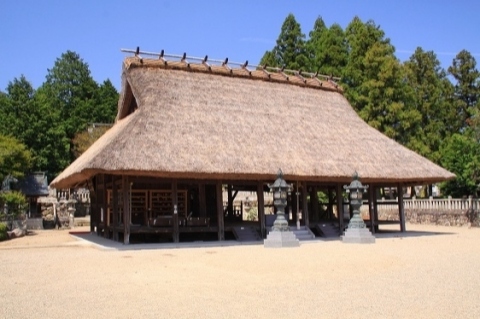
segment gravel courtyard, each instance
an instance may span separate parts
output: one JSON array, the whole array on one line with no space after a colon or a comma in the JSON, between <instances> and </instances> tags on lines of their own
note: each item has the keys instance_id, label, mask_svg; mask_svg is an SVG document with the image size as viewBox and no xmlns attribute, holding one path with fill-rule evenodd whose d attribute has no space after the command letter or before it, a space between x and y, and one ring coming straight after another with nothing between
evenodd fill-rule
<instances>
[{"instance_id":1,"label":"gravel courtyard","mask_svg":"<svg viewBox=\"0 0 480 319\"><path fill-rule=\"evenodd\" d=\"M298 248L266 249L261 245L246 245L228 244L224 246L193 247L188 245L177 248L167 245L110 245L103 247L86 240L71 236L67 230L38 231L26 237L0 243L0 318L7 318L453 318L480 318L480 229L416 225L407 224L407 233L378 234L375 245L344 244L338 240L327 240L304 243ZM89 228L76 228L75 231L85 231ZM81 235L86 239L96 235Z\"/></svg>"}]
</instances>

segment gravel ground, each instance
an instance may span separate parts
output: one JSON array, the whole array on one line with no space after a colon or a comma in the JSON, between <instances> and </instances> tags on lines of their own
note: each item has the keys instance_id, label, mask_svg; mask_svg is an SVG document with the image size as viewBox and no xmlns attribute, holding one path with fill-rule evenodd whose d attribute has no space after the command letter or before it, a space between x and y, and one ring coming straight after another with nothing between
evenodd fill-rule
<instances>
[{"instance_id":1,"label":"gravel ground","mask_svg":"<svg viewBox=\"0 0 480 319\"><path fill-rule=\"evenodd\" d=\"M61 230L38 231L26 237L0 243L0 318L263 318L480 318L480 304L478 300L480 292L480 229L446 227L419 225L407 225L408 233L378 234L376 244L344 244L338 240L318 241L303 244L298 248L266 249L261 245L243 245L171 248L157 245L125 246L117 245L120 249L106 249L74 237Z\"/></svg>"}]
</instances>

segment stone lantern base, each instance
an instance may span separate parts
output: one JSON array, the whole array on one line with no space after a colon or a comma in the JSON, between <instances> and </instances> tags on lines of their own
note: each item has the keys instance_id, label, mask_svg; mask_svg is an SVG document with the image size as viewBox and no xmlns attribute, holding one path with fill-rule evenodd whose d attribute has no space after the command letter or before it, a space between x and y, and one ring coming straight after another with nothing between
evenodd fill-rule
<instances>
[{"instance_id":1,"label":"stone lantern base","mask_svg":"<svg viewBox=\"0 0 480 319\"><path fill-rule=\"evenodd\" d=\"M267 248L272 248L293 247L298 247L300 246L299 241L296 237L294 233L290 231L272 231L274 230L270 231L267 237L268 238L264 240L264 247Z\"/></svg>"},{"instance_id":2,"label":"stone lantern base","mask_svg":"<svg viewBox=\"0 0 480 319\"><path fill-rule=\"evenodd\" d=\"M365 227L359 228L349 228L351 227L347 228L343 236L341 236L344 243L375 243L375 238L369 230L369 229Z\"/></svg>"}]
</instances>

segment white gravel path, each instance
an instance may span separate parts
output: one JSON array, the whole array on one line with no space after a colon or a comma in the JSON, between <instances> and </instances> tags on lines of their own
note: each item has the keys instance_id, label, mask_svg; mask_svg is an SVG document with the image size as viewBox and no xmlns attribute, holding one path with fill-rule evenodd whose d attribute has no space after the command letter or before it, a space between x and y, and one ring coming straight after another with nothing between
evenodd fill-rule
<instances>
[{"instance_id":1,"label":"white gravel path","mask_svg":"<svg viewBox=\"0 0 480 319\"><path fill-rule=\"evenodd\" d=\"M0 243L0 318L336 318L480 318L480 228L461 228L418 225L407 225L408 232L404 237L399 234L378 235L375 245L344 244L337 240L321 241L303 244L298 248L266 249L261 245L239 245L220 247L139 249L133 245L122 250L102 249L71 237L66 231L38 231L36 235Z\"/></svg>"}]
</instances>

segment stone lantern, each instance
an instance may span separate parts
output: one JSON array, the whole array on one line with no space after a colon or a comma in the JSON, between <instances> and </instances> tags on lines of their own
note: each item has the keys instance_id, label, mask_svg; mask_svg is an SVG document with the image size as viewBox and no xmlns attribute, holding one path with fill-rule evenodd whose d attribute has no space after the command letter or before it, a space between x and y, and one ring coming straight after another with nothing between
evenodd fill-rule
<instances>
[{"instance_id":1,"label":"stone lantern","mask_svg":"<svg viewBox=\"0 0 480 319\"><path fill-rule=\"evenodd\" d=\"M375 238L367 228L363 220L360 216L360 208L363 202L363 193L367 192L368 186L363 185L359 180L358 174L356 171L353 176L353 180L349 185L345 185L344 188L349 196L350 204L352 208L353 212L353 216L350 220L347 228L344 235L342 237L342 241L345 243L375 243Z\"/></svg>"},{"instance_id":2,"label":"stone lantern","mask_svg":"<svg viewBox=\"0 0 480 319\"><path fill-rule=\"evenodd\" d=\"M277 178L273 184L268 185L273 193L274 205L277 210L277 216L272 227L272 228L264 242L264 247L267 248L295 247L299 247L299 242L294 233L291 231L285 218L285 208L287 204L287 197L293 186L287 184L283 177L284 176L280 168L277 174Z\"/></svg>"},{"instance_id":3,"label":"stone lantern","mask_svg":"<svg viewBox=\"0 0 480 319\"><path fill-rule=\"evenodd\" d=\"M286 182L283 178L283 174L280 168L277 174L277 178L273 184L268 185L270 189L273 193L274 205L277 210L277 216L272 227L272 231L289 231L290 229L287 221L285 217L285 208L287 205L287 201L288 193L291 192L292 186L286 183Z\"/></svg>"}]
</instances>

